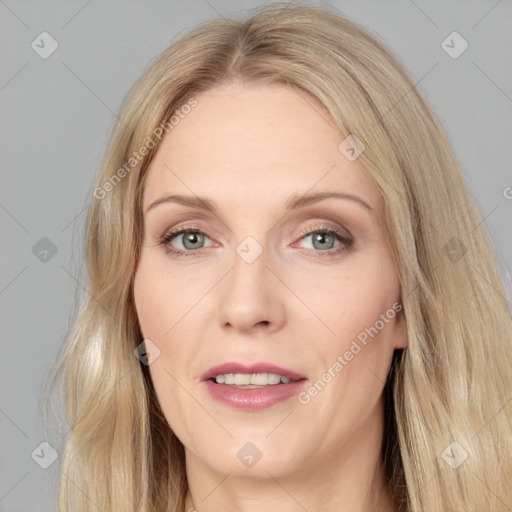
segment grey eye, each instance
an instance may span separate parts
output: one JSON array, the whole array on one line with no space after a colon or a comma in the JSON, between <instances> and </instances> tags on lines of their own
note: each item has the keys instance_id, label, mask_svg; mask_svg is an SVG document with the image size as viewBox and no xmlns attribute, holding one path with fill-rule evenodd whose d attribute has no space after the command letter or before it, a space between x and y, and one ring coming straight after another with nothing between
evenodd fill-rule
<instances>
[{"instance_id":1,"label":"grey eye","mask_svg":"<svg viewBox=\"0 0 512 512\"><path fill-rule=\"evenodd\" d=\"M313 241L313 247L316 249L329 249L333 248L336 236L331 233L314 233L308 236L311 236Z\"/></svg>"},{"instance_id":2,"label":"grey eye","mask_svg":"<svg viewBox=\"0 0 512 512\"><path fill-rule=\"evenodd\" d=\"M204 244L204 235L200 233L196 232L189 232L181 234L183 242L183 246L187 249L193 250L201 248L201 244Z\"/></svg>"}]
</instances>

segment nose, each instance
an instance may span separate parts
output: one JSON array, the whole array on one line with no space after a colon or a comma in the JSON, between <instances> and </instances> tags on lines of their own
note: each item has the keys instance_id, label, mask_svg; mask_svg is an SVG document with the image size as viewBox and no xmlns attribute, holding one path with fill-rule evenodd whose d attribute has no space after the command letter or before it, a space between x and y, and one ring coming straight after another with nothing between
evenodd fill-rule
<instances>
[{"instance_id":1,"label":"nose","mask_svg":"<svg viewBox=\"0 0 512 512\"><path fill-rule=\"evenodd\" d=\"M220 295L218 305L218 316L221 327L246 334L262 330L268 333L280 330L285 322L285 309L283 301L283 286L268 266L267 252L263 251L254 261L246 260L236 253L233 259L233 267L224 279L220 289Z\"/></svg>"}]
</instances>

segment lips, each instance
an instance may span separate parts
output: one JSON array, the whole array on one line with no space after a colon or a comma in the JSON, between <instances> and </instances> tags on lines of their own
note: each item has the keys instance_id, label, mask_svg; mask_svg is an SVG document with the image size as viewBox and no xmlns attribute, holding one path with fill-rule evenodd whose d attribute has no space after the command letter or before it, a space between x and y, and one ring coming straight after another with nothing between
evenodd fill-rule
<instances>
[{"instance_id":1,"label":"lips","mask_svg":"<svg viewBox=\"0 0 512 512\"><path fill-rule=\"evenodd\" d=\"M233 373L234 374L247 374L270 373L277 374L288 378L295 381L305 379L305 376L293 371L271 363L262 362L254 363L246 365L241 363L233 362L228 362L216 366L208 370L201 376L201 380L206 381L211 379L215 379L216 375Z\"/></svg>"}]
</instances>

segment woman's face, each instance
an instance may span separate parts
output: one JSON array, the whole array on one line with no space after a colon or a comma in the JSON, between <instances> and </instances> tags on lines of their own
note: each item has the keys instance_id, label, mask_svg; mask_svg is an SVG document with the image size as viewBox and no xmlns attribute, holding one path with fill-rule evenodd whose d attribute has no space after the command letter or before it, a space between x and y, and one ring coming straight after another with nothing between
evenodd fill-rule
<instances>
[{"instance_id":1,"label":"woman's face","mask_svg":"<svg viewBox=\"0 0 512 512\"><path fill-rule=\"evenodd\" d=\"M187 462L208 471L254 478L305 473L342 461L350 454L380 447L383 424L382 392L394 349L406 346L406 331L399 304L400 286L383 227L383 206L376 187L360 161L342 143L345 137L317 101L284 85L227 85L196 95L197 105L184 115L164 139L149 168L144 191L144 241L134 284L136 310L149 355L151 378L168 423L186 448ZM289 383L268 373L293 379ZM154 201L179 195L177 200ZM159 242L172 232L165 245Z\"/></svg>"}]
</instances>

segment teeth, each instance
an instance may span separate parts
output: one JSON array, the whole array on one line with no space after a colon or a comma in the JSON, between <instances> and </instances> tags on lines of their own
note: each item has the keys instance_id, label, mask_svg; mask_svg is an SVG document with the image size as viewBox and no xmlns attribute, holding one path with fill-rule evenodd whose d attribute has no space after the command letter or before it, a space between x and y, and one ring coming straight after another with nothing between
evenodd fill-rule
<instances>
[{"instance_id":1,"label":"teeth","mask_svg":"<svg viewBox=\"0 0 512 512\"><path fill-rule=\"evenodd\" d=\"M280 383L286 384L292 382L293 382L290 378L276 374L269 373L247 374L234 374L231 373L227 374L223 374L217 375L215 379L218 384L222 384L242 386L249 385L263 386L268 385L276 385Z\"/></svg>"},{"instance_id":2,"label":"teeth","mask_svg":"<svg viewBox=\"0 0 512 512\"><path fill-rule=\"evenodd\" d=\"M268 383L271 385L279 384L280 382L280 376L275 374L268 374Z\"/></svg>"},{"instance_id":3,"label":"teeth","mask_svg":"<svg viewBox=\"0 0 512 512\"><path fill-rule=\"evenodd\" d=\"M251 376L246 374L235 374L234 377L234 384L237 385L249 385L251 380Z\"/></svg>"}]
</instances>

